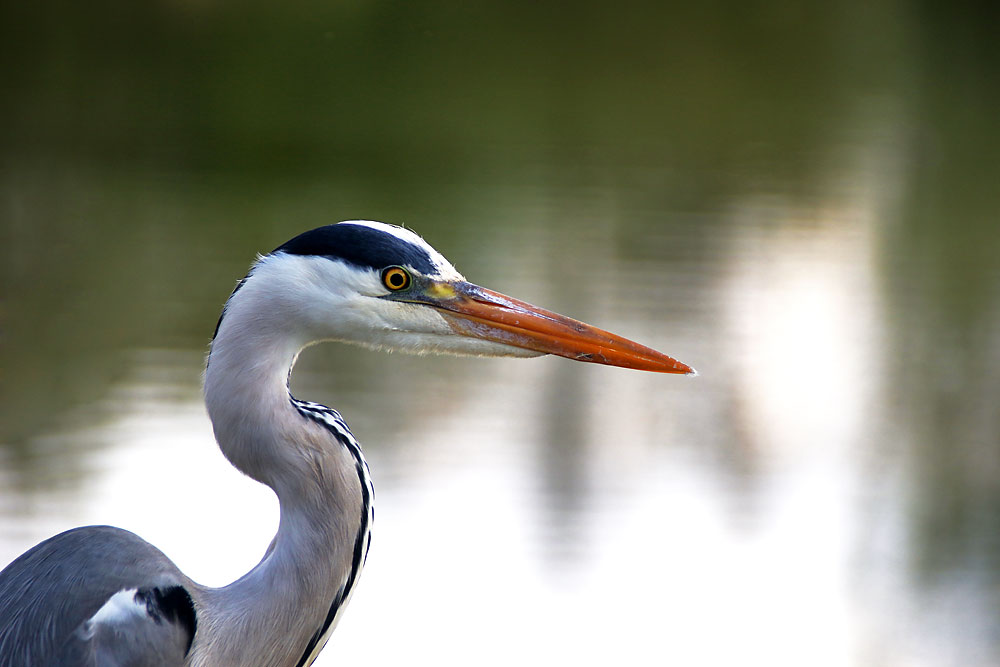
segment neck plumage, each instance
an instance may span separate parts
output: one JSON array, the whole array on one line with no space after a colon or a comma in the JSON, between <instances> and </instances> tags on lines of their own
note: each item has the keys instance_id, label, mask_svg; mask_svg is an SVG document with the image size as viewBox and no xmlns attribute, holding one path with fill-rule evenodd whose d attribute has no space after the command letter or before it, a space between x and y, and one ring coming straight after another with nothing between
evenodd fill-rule
<instances>
[{"instance_id":1,"label":"neck plumage","mask_svg":"<svg viewBox=\"0 0 1000 667\"><path fill-rule=\"evenodd\" d=\"M352 590L364 560L370 521L371 493L364 461L348 429L335 429L321 418L296 406L287 389L287 379L303 342L288 334L289 324L277 309L255 307L249 284L232 296L211 348L205 379L205 400L219 446L228 460L243 473L275 490L280 504L280 527L264 559L251 571L224 589L204 589L205 608L200 611L192 664L308 665L325 643Z\"/></svg>"}]
</instances>

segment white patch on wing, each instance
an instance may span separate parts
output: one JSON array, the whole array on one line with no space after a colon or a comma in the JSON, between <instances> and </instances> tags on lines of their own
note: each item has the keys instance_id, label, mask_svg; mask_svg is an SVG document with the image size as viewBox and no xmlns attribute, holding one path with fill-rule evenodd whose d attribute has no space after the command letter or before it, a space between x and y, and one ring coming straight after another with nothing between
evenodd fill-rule
<instances>
[{"instance_id":1,"label":"white patch on wing","mask_svg":"<svg viewBox=\"0 0 1000 667\"><path fill-rule=\"evenodd\" d=\"M89 619L88 623L99 624L110 624L121 623L133 616L147 616L147 607L145 601L137 601L135 597L138 589L125 589L111 596L103 606Z\"/></svg>"}]
</instances>

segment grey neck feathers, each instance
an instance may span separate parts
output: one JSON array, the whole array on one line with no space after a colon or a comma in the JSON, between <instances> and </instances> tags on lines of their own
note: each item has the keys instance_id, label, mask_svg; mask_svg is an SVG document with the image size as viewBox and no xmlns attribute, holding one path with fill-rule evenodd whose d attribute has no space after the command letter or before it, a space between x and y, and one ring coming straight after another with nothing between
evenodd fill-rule
<instances>
[{"instance_id":1,"label":"grey neck feathers","mask_svg":"<svg viewBox=\"0 0 1000 667\"><path fill-rule=\"evenodd\" d=\"M199 615L199 645L193 664L295 665L315 632L323 625L332 605L354 574L354 549L366 512L354 458L329 430L302 415L291 404L286 380L304 341L295 336L293 326L274 309L255 307L250 283L233 296L212 345L205 377L205 400L219 446L229 461L242 472L273 489L280 502L280 525L270 549L258 566L228 587L203 590L203 597L210 601Z\"/></svg>"}]
</instances>

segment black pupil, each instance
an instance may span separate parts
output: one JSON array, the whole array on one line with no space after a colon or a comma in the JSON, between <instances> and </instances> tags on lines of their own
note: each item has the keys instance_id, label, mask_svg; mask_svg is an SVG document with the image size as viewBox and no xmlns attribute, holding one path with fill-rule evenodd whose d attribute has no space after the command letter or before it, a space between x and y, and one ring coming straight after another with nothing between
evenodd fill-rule
<instances>
[{"instance_id":1,"label":"black pupil","mask_svg":"<svg viewBox=\"0 0 1000 667\"><path fill-rule=\"evenodd\" d=\"M390 286L396 288L402 288L405 284L405 278L404 274L400 271L396 270L389 273L389 282Z\"/></svg>"}]
</instances>

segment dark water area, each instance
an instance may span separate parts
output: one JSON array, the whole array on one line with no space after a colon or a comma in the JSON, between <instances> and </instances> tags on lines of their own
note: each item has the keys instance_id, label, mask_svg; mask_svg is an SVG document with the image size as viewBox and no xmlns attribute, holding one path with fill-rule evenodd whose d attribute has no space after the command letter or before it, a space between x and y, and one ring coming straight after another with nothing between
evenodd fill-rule
<instances>
[{"instance_id":1,"label":"dark water area","mask_svg":"<svg viewBox=\"0 0 1000 667\"><path fill-rule=\"evenodd\" d=\"M278 520L272 496L228 467L215 447L199 393L204 356L220 307L253 258L306 229L344 219L376 219L411 226L475 282L637 339L699 368L699 378L661 377L552 359L492 360L384 355L331 344L308 349L291 379L295 395L338 407L364 445L379 496L372 553L352 605L318 664L364 660L380 665L430 655L442 664L845 665L991 665L1000 662L1000 315L1000 17L994 5L874 2L803 8L783 3L491 5L292 2L283 4L179 0L169 2L5 5L0 10L0 62L6 75L0 124L0 564L58 530L84 523L122 524L155 543L196 579L222 585L257 563Z\"/></svg>"}]
</instances>

